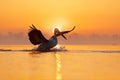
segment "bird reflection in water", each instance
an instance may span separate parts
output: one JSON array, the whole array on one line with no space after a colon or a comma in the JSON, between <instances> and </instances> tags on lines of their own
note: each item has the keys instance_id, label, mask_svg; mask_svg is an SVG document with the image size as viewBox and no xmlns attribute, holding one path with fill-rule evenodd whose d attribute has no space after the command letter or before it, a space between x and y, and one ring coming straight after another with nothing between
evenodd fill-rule
<instances>
[{"instance_id":1,"label":"bird reflection in water","mask_svg":"<svg viewBox=\"0 0 120 80\"><path fill-rule=\"evenodd\" d=\"M60 55L56 53L55 55L56 59L56 80L61 80L62 79L61 72L61 59Z\"/></svg>"}]
</instances>

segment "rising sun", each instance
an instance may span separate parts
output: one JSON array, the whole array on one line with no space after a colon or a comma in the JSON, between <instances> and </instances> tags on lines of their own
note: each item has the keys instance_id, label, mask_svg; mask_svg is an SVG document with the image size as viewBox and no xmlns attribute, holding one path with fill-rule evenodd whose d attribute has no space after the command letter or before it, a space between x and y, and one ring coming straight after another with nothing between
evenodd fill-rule
<instances>
[{"instance_id":1,"label":"rising sun","mask_svg":"<svg viewBox=\"0 0 120 80\"><path fill-rule=\"evenodd\" d=\"M61 27L62 26L59 25L55 26L52 30L53 34L54 32L55 27L56 28L60 31L61 31Z\"/></svg>"}]
</instances>

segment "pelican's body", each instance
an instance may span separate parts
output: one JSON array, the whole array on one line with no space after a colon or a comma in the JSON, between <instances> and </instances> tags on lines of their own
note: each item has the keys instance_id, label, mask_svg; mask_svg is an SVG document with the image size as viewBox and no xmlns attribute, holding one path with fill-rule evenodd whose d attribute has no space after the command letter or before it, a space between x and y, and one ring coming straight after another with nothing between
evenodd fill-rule
<instances>
[{"instance_id":1,"label":"pelican's body","mask_svg":"<svg viewBox=\"0 0 120 80\"><path fill-rule=\"evenodd\" d=\"M37 30L35 26L33 24L31 28L30 26L31 29L29 33L28 32L29 40L30 40L32 44L37 45L39 45L37 49L37 51L48 51L52 48L57 45L58 42L57 37L61 35L63 37L66 39L68 39L62 34L65 34L74 30L75 26L72 30L66 31L64 31L60 32L56 27L54 30L54 35L48 40L44 37L40 30Z\"/></svg>"},{"instance_id":2,"label":"pelican's body","mask_svg":"<svg viewBox=\"0 0 120 80\"><path fill-rule=\"evenodd\" d=\"M57 45L58 41L56 36L51 37L48 41L48 42L45 43L45 42L42 43L38 46L37 51L43 51L50 50L50 48L52 48Z\"/></svg>"}]
</instances>

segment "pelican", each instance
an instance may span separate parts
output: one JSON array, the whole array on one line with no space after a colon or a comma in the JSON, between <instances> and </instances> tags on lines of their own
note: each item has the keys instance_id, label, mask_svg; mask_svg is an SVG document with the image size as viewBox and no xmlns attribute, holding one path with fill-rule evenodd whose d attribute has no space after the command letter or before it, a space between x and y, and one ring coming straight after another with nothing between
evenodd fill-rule
<instances>
[{"instance_id":1,"label":"pelican","mask_svg":"<svg viewBox=\"0 0 120 80\"><path fill-rule=\"evenodd\" d=\"M65 39L67 40L67 38L63 35L70 32L74 30L75 29L75 25L73 28L73 29L66 31L64 31L60 32L58 28L55 28L54 30L54 34L51 38L47 40L43 35L41 31L39 30L32 24L32 26L30 26L30 31L28 33L29 38L30 42L34 45L39 45L37 49L35 50L40 51L48 51L52 48L57 45L58 41L57 37L60 36L61 36Z\"/></svg>"}]
</instances>

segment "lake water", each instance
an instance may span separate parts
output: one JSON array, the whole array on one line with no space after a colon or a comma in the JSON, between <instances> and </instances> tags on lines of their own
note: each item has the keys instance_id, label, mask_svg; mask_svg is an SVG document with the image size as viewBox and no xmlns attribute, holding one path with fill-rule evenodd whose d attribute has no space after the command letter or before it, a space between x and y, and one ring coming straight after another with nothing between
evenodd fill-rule
<instances>
[{"instance_id":1,"label":"lake water","mask_svg":"<svg viewBox=\"0 0 120 80\"><path fill-rule=\"evenodd\" d=\"M120 45L62 45L62 47L66 47L64 49L62 48L61 50L48 52L38 52L32 51L32 48L34 48L34 46L28 45L0 45L0 80L120 80Z\"/></svg>"}]
</instances>

